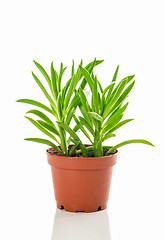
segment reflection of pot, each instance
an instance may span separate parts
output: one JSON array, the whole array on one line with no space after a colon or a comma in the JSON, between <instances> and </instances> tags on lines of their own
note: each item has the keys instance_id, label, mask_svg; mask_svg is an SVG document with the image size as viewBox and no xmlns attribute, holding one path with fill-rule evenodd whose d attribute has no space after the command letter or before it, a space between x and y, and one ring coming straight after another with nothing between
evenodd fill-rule
<instances>
[{"instance_id":1,"label":"reflection of pot","mask_svg":"<svg viewBox=\"0 0 165 240\"><path fill-rule=\"evenodd\" d=\"M86 213L71 213L57 209L55 214L53 230L51 240L111 240L110 229L108 211L107 209L94 213L84 214Z\"/></svg>"},{"instance_id":2,"label":"reflection of pot","mask_svg":"<svg viewBox=\"0 0 165 240\"><path fill-rule=\"evenodd\" d=\"M109 195L110 186L112 175L113 166L116 162L117 157L117 153L108 156L98 157L82 158L84 157L70 157L53 155L47 152L48 162L51 166L52 174L55 196L57 202L57 206L60 210L64 208L66 211L73 212L81 211L88 212L94 212L98 210L102 210L106 208Z\"/></svg>"}]
</instances>

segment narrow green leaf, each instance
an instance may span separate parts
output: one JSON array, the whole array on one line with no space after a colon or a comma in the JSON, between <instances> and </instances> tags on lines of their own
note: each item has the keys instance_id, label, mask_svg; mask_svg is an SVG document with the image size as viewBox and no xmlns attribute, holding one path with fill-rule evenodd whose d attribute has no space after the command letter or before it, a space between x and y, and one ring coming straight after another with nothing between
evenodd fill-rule
<instances>
[{"instance_id":1,"label":"narrow green leaf","mask_svg":"<svg viewBox=\"0 0 165 240\"><path fill-rule=\"evenodd\" d=\"M101 133L102 135L106 133L106 132L111 130L113 128L119 123L123 116L123 114L119 114L121 115L116 116L116 118L114 118L114 120L107 125L106 126L104 125L102 130Z\"/></svg>"},{"instance_id":2,"label":"narrow green leaf","mask_svg":"<svg viewBox=\"0 0 165 240\"><path fill-rule=\"evenodd\" d=\"M71 156L75 154L75 152L79 146L80 142L79 140L70 150L69 152L69 156Z\"/></svg>"},{"instance_id":3,"label":"narrow green leaf","mask_svg":"<svg viewBox=\"0 0 165 240\"><path fill-rule=\"evenodd\" d=\"M83 106L86 111L87 112L91 110L86 97L84 93L81 88L81 86L78 90L79 95L81 100L81 102Z\"/></svg>"},{"instance_id":4,"label":"narrow green leaf","mask_svg":"<svg viewBox=\"0 0 165 240\"><path fill-rule=\"evenodd\" d=\"M78 94L76 93L78 92L76 92L74 97L72 99L67 109L66 110L65 116L66 115L67 115L70 110L74 108L75 109L76 109L80 102L80 98Z\"/></svg>"},{"instance_id":5,"label":"narrow green leaf","mask_svg":"<svg viewBox=\"0 0 165 240\"><path fill-rule=\"evenodd\" d=\"M76 124L73 129L73 130L75 133L79 130L79 126ZM67 141L68 145L69 145L72 137L70 136L72 135L70 135Z\"/></svg>"},{"instance_id":6,"label":"narrow green leaf","mask_svg":"<svg viewBox=\"0 0 165 240\"><path fill-rule=\"evenodd\" d=\"M15 102L18 102L25 103L33 105L43 109L47 111L53 115L54 115L54 112L49 108L43 104L37 101L29 99L20 99Z\"/></svg>"},{"instance_id":7,"label":"narrow green leaf","mask_svg":"<svg viewBox=\"0 0 165 240\"><path fill-rule=\"evenodd\" d=\"M85 146L83 145L81 141L78 141L74 139L71 139L71 140L74 144L78 144L76 143L79 142L79 146L83 155L83 157L87 157L88 155L88 153Z\"/></svg>"},{"instance_id":8,"label":"narrow green leaf","mask_svg":"<svg viewBox=\"0 0 165 240\"><path fill-rule=\"evenodd\" d=\"M53 61L51 64L51 88L53 96L55 100L56 101L57 101L58 93L57 87L58 81L57 76L55 70L53 66Z\"/></svg>"},{"instance_id":9,"label":"narrow green leaf","mask_svg":"<svg viewBox=\"0 0 165 240\"><path fill-rule=\"evenodd\" d=\"M72 60L72 67L71 76L75 75L74 74L74 60Z\"/></svg>"},{"instance_id":10,"label":"narrow green leaf","mask_svg":"<svg viewBox=\"0 0 165 240\"><path fill-rule=\"evenodd\" d=\"M126 85L133 79L135 75L131 75L133 76L128 76L122 79L121 81L126 81ZM112 94L114 95L116 92L120 84L120 81L119 83L114 90ZM110 99L111 99L111 98L110 97Z\"/></svg>"},{"instance_id":11,"label":"narrow green leaf","mask_svg":"<svg viewBox=\"0 0 165 240\"><path fill-rule=\"evenodd\" d=\"M92 95L93 99L96 113L100 114L99 113L99 101L98 96L97 81L97 77L95 76L93 84L93 97Z\"/></svg>"},{"instance_id":12,"label":"narrow green leaf","mask_svg":"<svg viewBox=\"0 0 165 240\"><path fill-rule=\"evenodd\" d=\"M140 139L135 139L131 140L128 140L116 145L116 146L113 147L105 154L108 155L114 151L115 150L125 145L133 143L141 143L149 145L155 147L152 143L146 140Z\"/></svg>"},{"instance_id":13,"label":"narrow green leaf","mask_svg":"<svg viewBox=\"0 0 165 240\"><path fill-rule=\"evenodd\" d=\"M84 68L87 69L88 72L91 73L93 71L94 67L102 63L104 60L96 60L96 59L95 57L94 61L91 62Z\"/></svg>"},{"instance_id":14,"label":"narrow green leaf","mask_svg":"<svg viewBox=\"0 0 165 240\"><path fill-rule=\"evenodd\" d=\"M70 78L66 83L62 90L62 95L63 101L64 101L66 94L71 82L72 78Z\"/></svg>"},{"instance_id":15,"label":"narrow green leaf","mask_svg":"<svg viewBox=\"0 0 165 240\"><path fill-rule=\"evenodd\" d=\"M70 109L70 110L67 115L66 118L65 122L68 126L70 123L72 118L75 111L75 108L74 108Z\"/></svg>"},{"instance_id":16,"label":"narrow green leaf","mask_svg":"<svg viewBox=\"0 0 165 240\"><path fill-rule=\"evenodd\" d=\"M112 84L111 84L110 88L109 88L106 100L106 103L110 101L109 100L111 96L112 90L113 92L114 85L116 81L119 68L119 64L116 69L111 83L114 83Z\"/></svg>"},{"instance_id":17,"label":"narrow green leaf","mask_svg":"<svg viewBox=\"0 0 165 240\"><path fill-rule=\"evenodd\" d=\"M80 79L81 74L80 70L80 66L79 66L75 75L73 75L68 89L65 99L64 106L64 110L66 110L68 106L72 95L76 87L76 86ZM82 64L81 62L80 64Z\"/></svg>"},{"instance_id":18,"label":"narrow green leaf","mask_svg":"<svg viewBox=\"0 0 165 240\"><path fill-rule=\"evenodd\" d=\"M48 84L51 89L51 80L49 76L43 67L38 63L34 60L33 61L36 66L40 71L45 78L48 83Z\"/></svg>"},{"instance_id":19,"label":"narrow green leaf","mask_svg":"<svg viewBox=\"0 0 165 240\"><path fill-rule=\"evenodd\" d=\"M81 72L88 83L92 93L93 93L93 81L88 71L84 68L80 66L79 67L81 71Z\"/></svg>"},{"instance_id":20,"label":"narrow green leaf","mask_svg":"<svg viewBox=\"0 0 165 240\"><path fill-rule=\"evenodd\" d=\"M115 111L119 105L123 103L124 99L125 100L132 89L135 83L135 81L133 81L124 91L119 98L112 108L111 112Z\"/></svg>"},{"instance_id":21,"label":"narrow green leaf","mask_svg":"<svg viewBox=\"0 0 165 240\"><path fill-rule=\"evenodd\" d=\"M80 105L78 106L80 110L82 115L83 115L84 119L86 119L93 130L94 119L93 121L93 119L91 115L90 116L88 112L87 112L82 104L78 104Z\"/></svg>"},{"instance_id":22,"label":"narrow green leaf","mask_svg":"<svg viewBox=\"0 0 165 240\"><path fill-rule=\"evenodd\" d=\"M91 143L93 143L89 135L86 131L81 123L74 114L73 117L76 123L79 127L80 129Z\"/></svg>"},{"instance_id":23,"label":"narrow green leaf","mask_svg":"<svg viewBox=\"0 0 165 240\"><path fill-rule=\"evenodd\" d=\"M110 132L107 132L102 139L102 143L103 142L108 139L112 137L115 137L116 135Z\"/></svg>"},{"instance_id":24,"label":"narrow green leaf","mask_svg":"<svg viewBox=\"0 0 165 240\"><path fill-rule=\"evenodd\" d=\"M54 124L45 114L38 110L33 109L35 110L31 110L27 112L26 111L26 115L27 113L31 113L34 114L42 119L48 123L54 126Z\"/></svg>"},{"instance_id":25,"label":"narrow green leaf","mask_svg":"<svg viewBox=\"0 0 165 240\"><path fill-rule=\"evenodd\" d=\"M135 76L136 75L131 75L124 78L127 79L127 85Z\"/></svg>"},{"instance_id":26,"label":"narrow green leaf","mask_svg":"<svg viewBox=\"0 0 165 240\"><path fill-rule=\"evenodd\" d=\"M63 67L63 63L61 63L60 67L60 71L58 81L58 92L61 92L61 83L62 77L64 73L65 69L66 71L66 66L64 69Z\"/></svg>"},{"instance_id":27,"label":"narrow green leaf","mask_svg":"<svg viewBox=\"0 0 165 240\"><path fill-rule=\"evenodd\" d=\"M115 127L110 130L111 134L112 133L118 129L119 128L131 121L135 119L127 119L125 120L124 120L118 123Z\"/></svg>"},{"instance_id":28,"label":"narrow green leaf","mask_svg":"<svg viewBox=\"0 0 165 240\"><path fill-rule=\"evenodd\" d=\"M26 138L23 140L30 141L43 144L47 145L51 147L52 147L60 152L61 152L60 148L50 141L45 139L37 138Z\"/></svg>"},{"instance_id":29,"label":"narrow green leaf","mask_svg":"<svg viewBox=\"0 0 165 240\"><path fill-rule=\"evenodd\" d=\"M95 66L96 66L102 63L104 60L99 60L93 59L95 60L91 62L84 68L91 74ZM85 78L83 78L83 79L80 86L82 89L83 91L85 87L87 82Z\"/></svg>"},{"instance_id":30,"label":"narrow green leaf","mask_svg":"<svg viewBox=\"0 0 165 240\"><path fill-rule=\"evenodd\" d=\"M107 105L104 110L103 114L103 118L106 119L106 118L110 113L112 108L116 102L119 98L126 84L127 80L122 80L120 83L116 92L111 100Z\"/></svg>"},{"instance_id":31,"label":"narrow green leaf","mask_svg":"<svg viewBox=\"0 0 165 240\"><path fill-rule=\"evenodd\" d=\"M103 119L100 115L95 112L89 112L90 115L95 119L101 122L103 121Z\"/></svg>"},{"instance_id":32,"label":"narrow green leaf","mask_svg":"<svg viewBox=\"0 0 165 240\"><path fill-rule=\"evenodd\" d=\"M103 127L107 126L109 124L114 121L114 119L125 111L128 105L128 101L122 108L120 108L108 118Z\"/></svg>"},{"instance_id":33,"label":"narrow green leaf","mask_svg":"<svg viewBox=\"0 0 165 240\"><path fill-rule=\"evenodd\" d=\"M30 118L25 116L25 118L26 118L35 126L42 132L54 140L56 141L58 140L54 137L56 136L54 136L43 127L38 123L34 120Z\"/></svg>"},{"instance_id":34,"label":"narrow green leaf","mask_svg":"<svg viewBox=\"0 0 165 240\"><path fill-rule=\"evenodd\" d=\"M81 141L77 134L66 124L62 122L58 122L57 120L57 124L69 133L75 140L80 141Z\"/></svg>"},{"instance_id":35,"label":"narrow green leaf","mask_svg":"<svg viewBox=\"0 0 165 240\"><path fill-rule=\"evenodd\" d=\"M59 131L58 130L55 126L41 120L37 120L38 123L51 132L57 135L58 137L59 135Z\"/></svg>"},{"instance_id":36,"label":"narrow green leaf","mask_svg":"<svg viewBox=\"0 0 165 240\"><path fill-rule=\"evenodd\" d=\"M94 137L94 131L92 127L90 125L83 117L79 116L79 117L81 124L85 126Z\"/></svg>"},{"instance_id":37,"label":"narrow green leaf","mask_svg":"<svg viewBox=\"0 0 165 240\"><path fill-rule=\"evenodd\" d=\"M63 116L62 112L62 108L61 95L61 91L58 96L57 103L57 108L59 119L62 120Z\"/></svg>"},{"instance_id":38,"label":"narrow green leaf","mask_svg":"<svg viewBox=\"0 0 165 240\"><path fill-rule=\"evenodd\" d=\"M56 109L56 106L53 100L48 93L45 88L40 81L32 71L32 73L33 77L36 82L46 97L52 106Z\"/></svg>"},{"instance_id":39,"label":"narrow green leaf","mask_svg":"<svg viewBox=\"0 0 165 240\"><path fill-rule=\"evenodd\" d=\"M103 89L100 82L99 81L98 79L97 82L99 86L100 92L103 93Z\"/></svg>"},{"instance_id":40,"label":"narrow green leaf","mask_svg":"<svg viewBox=\"0 0 165 240\"><path fill-rule=\"evenodd\" d=\"M107 92L112 86L113 85L116 83L112 83L109 85L103 90L101 99L100 110L100 115L102 116L105 106L105 96Z\"/></svg>"}]
</instances>

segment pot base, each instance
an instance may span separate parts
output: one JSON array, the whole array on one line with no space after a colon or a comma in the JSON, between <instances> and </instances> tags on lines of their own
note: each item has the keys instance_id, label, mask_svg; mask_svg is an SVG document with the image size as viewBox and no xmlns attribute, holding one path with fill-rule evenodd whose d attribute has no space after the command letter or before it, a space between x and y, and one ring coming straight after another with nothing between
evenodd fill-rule
<instances>
[{"instance_id":1,"label":"pot base","mask_svg":"<svg viewBox=\"0 0 165 240\"><path fill-rule=\"evenodd\" d=\"M79 206L73 205L64 205L59 202L57 202L57 208L61 210L63 209L68 212L75 212L73 213L79 212L83 212L88 213L95 212L106 209L107 207L107 203L103 204L99 206L88 206L80 208Z\"/></svg>"}]
</instances>

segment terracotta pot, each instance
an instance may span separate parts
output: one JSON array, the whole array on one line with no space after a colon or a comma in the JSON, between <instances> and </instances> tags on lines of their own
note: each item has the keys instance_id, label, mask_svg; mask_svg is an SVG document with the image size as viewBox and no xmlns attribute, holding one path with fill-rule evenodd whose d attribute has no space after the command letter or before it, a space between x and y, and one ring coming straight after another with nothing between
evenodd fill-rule
<instances>
[{"instance_id":1,"label":"terracotta pot","mask_svg":"<svg viewBox=\"0 0 165 240\"><path fill-rule=\"evenodd\" d=\"M92 157L88 158L78 157L73 157L59 156L51 154L47 152L48 163L51 165L52 176L55 196L57 203L57 208L63 209L70 212L77 212L81 211L86 212L94 212L105 209L107 206L107 202L109 197L109 193L112 175L113 166L116 162L117 158L117 153L108 156L100 157Z\"/></svg>"}]
</instances>

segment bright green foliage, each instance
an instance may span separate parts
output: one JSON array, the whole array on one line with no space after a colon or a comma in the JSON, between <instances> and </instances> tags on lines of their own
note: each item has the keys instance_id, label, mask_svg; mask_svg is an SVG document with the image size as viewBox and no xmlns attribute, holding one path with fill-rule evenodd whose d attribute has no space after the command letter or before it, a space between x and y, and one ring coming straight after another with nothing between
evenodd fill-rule
<instances>
[{"instance_id":1,"label":"bright green foliage","mask_svg":"<svg viewBox=\"0 0 165 240\"><path fill-rule=\"evenodd\" d=\"M41 119L35 120L26 116L29 121L43 133L52 140L52 141L40 138L27 138L24 140L45 144L65 153L65 155L70 156L77 154L82 153L84 157L88 157L88 152L93 150L95 158L103 156L103 150L108 149L106 155L110 154L115 150L125 145L132 143L141 143L154 146L152 143L142 139L127 140L114 146L103 146L103 142L106 140L116 136L115 131L134 119L127 119L123 120L123 115L128 106L128 102L124 103L133 87L135 82L134 80L134 75L126 77L116 84L119 67L118 65L112 79L108 86L104 89L93 71L94 67L103 62L95 59L94 61L89 63L86 67L83 67L83 62L81 61L76 71L74 61L72 63L71 76L63 87L63 75L66 69L61 62L59 74L57 72L54 67L52 61L50 72L50 77L42 66L38 63L34 61L35 64L44 77L48 85L49 92L33 72L32 75L34 79L49 102L49 107L37 101L29 99L21 99L16 101L33 105L49 113L55 119L51 119L47 115L39 110L35 109L28 111L27 114L31 113ZM81 131L91 144L89 147L85 147L77 132L78 130ZM91 99L89 102L84 91L87 84L89 86L91 94ZM78 106L82 115L77 117L75 113ZM74 145L69 152L68 148L71 141ZM73 129L70 125L72 118L75 123Z\"/></svg>"},{"instance_id":2,"label":"bright green foliage","mask_svg":"<svg viewBox=\"0 0 165 240\"><path fill-rule=\"evenodd\" d=\"M116 83L119 66L117 67L112 80L108 86L104 90L102 87L96 76L93 72L89 73L87 69L80 67L80 69L90 88L92 94L91 101L91 106L89 103L85 97L84 97L82 89L79 89L79 94L81 102L79 106L82 116L78 118L85 127L85 136L87 136L88 132L92 135L92 146L87 148L87 150L94 150L94 156L97 157L103 156L103 152L104 146L101 144L106 140L116 136L114 133L115 131L127 123L134 119L128 119L122 120L124 111L125 111L129 103L123 104L133 87L135 82L133 79L134 75L129 76L124 78L117 84ZM127 144L134 143L141 143L149 145L154 146L153 144L145 140L139 139L134 139L132 140L125 141L113 147L109 146L109 151L105 154L107 155L111 153L118 148ZM76 152L78 153L81 152L81 149Z\"/></svg>"},{"instance_id":3,"label":"bright green foliage","mask_svg":"<svg viewBox=\"0 0 165 240\"><path fill-rule=\"evenodd\" d=\"M40 118L39 120L35 120L31 118L26 116L27 119L39 130L50 138L51 138L51 141L46 139L38 138L27 138L24 140L45 144L65 153L66 155L71 155L75 153L76 148L71 149L70 154L69 154L68 147L72 138L74 138L72 141L76 146L80 148L85 156L87 156L87 151L85 147L79 138L76 134L76 131L80 128L81 130L84 129L83 124L78 120L74 114L77 107L80 103L80 98L78 92L83 91L87 83L87 82L80 70L80 68L82 65L82 60L79 65L77 71L75 71L74 60L72 66L71 76L64 86L62 86L63 76L66 69L61 62L59 74L58 74L53 65L52 61L50 71L50 76L40 64L34 61L34 63L43 76L46 81L47 87L42 83L36 75L32 71L32 75L35 81L40 88L43 93L48 101L49 107L35 100L27 99L20 99L16 101L19 102L30 104L39 108L51 114L52 120L44 113L37 109L33 109L27 112L27 114L31 114ZM91 74L95 66L96 66L103 62L103 60L96 60L91 62L84 68ZM77 123L73 130L69 127L71 121L73 117L77 120ZM66 130L68 133L68 129L70 135L68 139L67 138ZM80 85L77 89L77 85L80 81ZM80 123L80 127L76 125ZM61 146L61 151L60 149L58 146ZM53 139L53 143L51 142ZM64 127L67 126L67 128Z\"/></svg>"}]
</instances>

